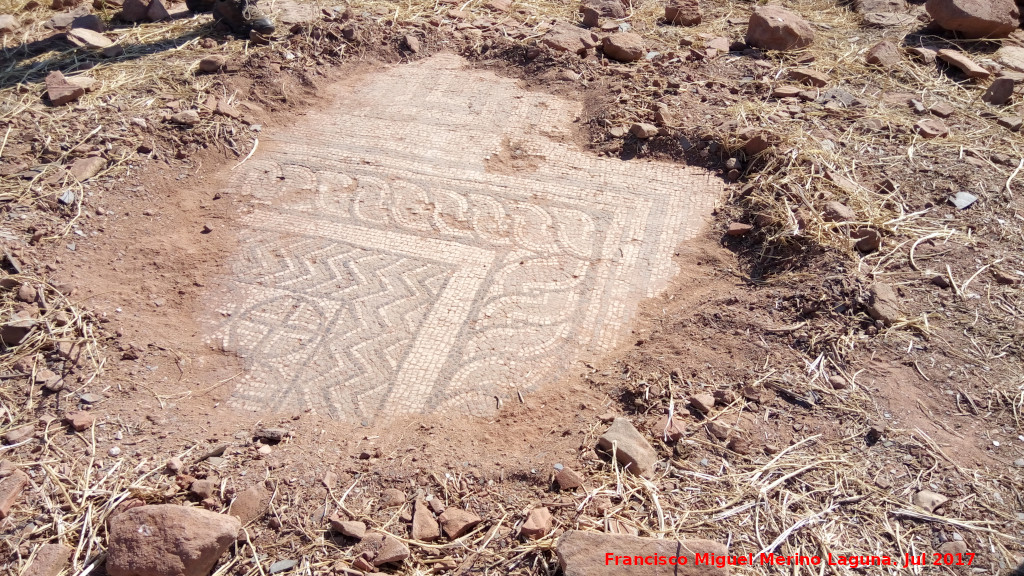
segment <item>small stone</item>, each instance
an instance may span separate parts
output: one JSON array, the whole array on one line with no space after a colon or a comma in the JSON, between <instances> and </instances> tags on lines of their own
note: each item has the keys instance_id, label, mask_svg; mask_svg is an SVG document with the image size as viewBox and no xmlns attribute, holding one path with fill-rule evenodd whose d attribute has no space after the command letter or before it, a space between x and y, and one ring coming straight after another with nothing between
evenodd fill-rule
<instances>
[{"instance_id":1,"label":"small stone","mask_svg":"<svg viewBox=\"0 0 1024 576\"><path fill-rule=\"evenodd\" d=\"M274 574L286 571L291 569L298 565L298 561L293 559L287 559L285 560L280 560L270 565L268 569L269 574Z\"/></svg>"},{"instance_id":2,"label":"small stone","mask_svg":"<svg viewBox=\"0 0 1024 576\"><path fill-rule=\"evenodd\" d=\"M121 448L117 446L113 446L107 452L110 457L118 457L121 453Z\"/></svg>"},{"instance_id":3,"label":"small stone","mask_svg":"<svg viewBox=\"0 0 1024 576\"><path fill-rule=\"evenodd\" d=\"M4 436L4 442L9 445L21 443L33 437L34 431L34 425L28 424L9 430Z\"/></svg>"},{"instance_id":4,"label":"small stone","mask_svg":"<svg viewBox=\"0 0 1024 576\"><path fill-rule=\"evenodd\" d=\"M940 119L924 119L915 124L915 129L918 134L924 138L929 139L940 137L944 137L949 135L949 129Z\"/></svg>"},{"instance_id":5,"label":"small stone","mask_svg":"<svg viewBox=\"0 0 1024 576\"><path fill-rule=\"evenodd\" d=\"M716 402L713 395L705 393L697 394L690 397L689 401L691 406L700 412L706 414L711 412Z\"/></svg>"},{"instance_id":6,"label":"small stone","mask_svg":"<svg viewBox=\"0 0 1024 576\"><path fill-rule=\"evenodd\" d=\"M629 471L640 476L648 477L653 474L654 466L658 459L655 451L647 441L633 426L626 418L616 418L606 432L599 438L598 447L608 453L613 454L617 461Z\"/></svg>"},{"instance_id":7,"label":"small stone","mask_svg":"<svg viewBox=\"0 0 1024 576\"><path fill-rule=\"evenodd\" d=\"M421 498L417 498L414 504L414 508L411 534L413 539L424 542L431 542L436 540L441 537L440 527L425 501Z\"/></svg>"},{"instance_id":8,"label":"small stone","mask_svg":"<svg viewBox=\"0 0 1024 576\"><path fill-rule=\"evenodd\" d=\"M175 123L188 126L192 126L198 124L200 121L200 117L198 111L194 110L186 110L177 113L171 116L171 120Z\"/></svg>"},{"instance_id":9,"label":"small stone","mask_svg":"<svg viewBox=\"0 0 1024 576\"><path fill-rule=\"evenodd\" d=\"M191 493L201 500L205 500L213 498L218 493L219 483L216 479L209 478L197 480L191 483L190 488Z\"/></svg>"},{"instance_id":10,"label":"small stone","mask_svg":"<svg viewBox=\"0 0 1024 576\"><path fill-rule=\"evenodd\" d=\"M751 46L764 49L789 51L806 47L812 43L815 37L813 28L801 16L775 5L766 5L755 8L749 20L746 41Z\"/></svg>"},{"instance_id":11,"label":"small stone","mask_svg":"<svg viewBox=\"0 0 1024 576\"><path fill-rule=\"evenodd\" d=\"M262 445L257 449L257 453L261 456L267 456L271 455L273 451L271 447L267 445Z\"/></svg>"},{"instance_id":12,"label":"small stone","mask_svg":"<svg viewBox=\"0 0 1024 576\"><path fill-rule=\"evenodd\" d=\"M550 511L545 507L539 507L530 511L520 529L520 534L531 540L536 540L541 538L550 532L553 526L553 520Z\"/></svg>"},{"instance_id":13,"label":"small stone","mask_svg":"<svg viewBox=\"0 0 1024 576\"><path fill-rule=\"evenodd\" d=\"M926 490L918 491L914 496L913 501L914 504L930 513L932 513L948 501L948 498L940 494Z\"/></svg>"},{"instance_id":14,"label":"small stone","mask_svg":"<svg viewBox=\"0 0 1024 576\"><path fill-rule=\"evenodd\" d=\"M470 531L482 521L480 517L473 513L456 507L448 507L438 518L445 534L451 539L456 539L464 535Z\"/></svg>"},{"instance_id":15,"label":"small stone","mask_svg":"<svg viewBox=\"0 0 1024 576\"><path fill-rule=\"evenodd\" d=\"M789 78L819 88L827 86L829 79L828 75L806 67L793 68L789 72Z\"/></svg>"},{"instance_id":16,"label":"small stone","mask_svg":"<svg viewBox=\"0 0 1024 576\"><path fill-rule=\"evenodd\" d=\"M263 484L256 484L235 496L228 510L229 515L237 517L244 526L262 517L266 512L270 504L272 494L265 488Z\"/></svg>"},{"instance_id":17,"label":"small stone","mask_svg":"<svg viewBox=\"0 0 1024 576\"><path fill-rule=\"evenodd\" d=\"M898 47L892 42L888 40L884 40L871 47L865 55L865 61L869 64L881 67L891 71L899 67L902 62L902 57Z\"/></svg>"},{"instance_id":18,"label":"small stone","mask_svg":"<svg viewBox=\"0 0 1024 576\"><path fill-rule=\"evenodd\" d=\"M79 395L80 401L85 404L95 404L100 402L104 400L105 396L101 394L93 393L84 393Z\"/></svg>"},{"instance_id":19,"label":"small stone","mask_svg":"<svg viewBox=\"0 0 1024 576\"><path fill-rule=\"evenodd\" d=\"M241 525L237 518L189 506L166 504L135 507L114 516L108 520L108 552L105 571L111 576L203 576L208 575L219 558L236 540Z\"/></svg>"},{"instance_id":20,"label":"small stone","mask_svg":"<svg viewBox=\"0 0 1024 576\"><path fill-rule=\"evenodd\" d=\"M22 302L30 303L35 302L37 295L36 289L29 283L25 282L20 285L17 292L17 299Z\"/></svg>"},{"instance_id":21,"label":"small stone","mask_svg":"<svg viewBox=\"0 0 1024 576\"><path fill-rule=\"evenodd\" d=\"M716 421L712 421L705 426L708 432L715 438L723 441L729 438L732 430L731 427Z\"/></svg>"},{"instance_id":22,"label":"small stone","mask_svg":"<svg viewBox=\"0 0 1024 576\"><path fill-rule=\"evenodd\" d=\"M68 41L78 46L96 49L103 49L114 45L114 42L99 32L86 28L72 28L67 34Z\"/></svg>"},{"instance_id":23,"label":"small stone","mask_svg":"<svg viewBox=\"0 0 1024 576\"><path fill-rule=\"evenodd\" d=\"M89 157L77 159L70 167L69 171L79 182L84 182L91 178L106 168L107 162L104 158L97 156Z\"/></svg>"},{"instance_id":24,"label":"small stone","mask_svg":"<svg viewBox=\"0 0 1024 576\"><path fill-rule=\"evenodd\" d=\"M844 389L848 387L848 383L845 378L839 375L833 375L828 380L833 389L838 390Z\"/></svg>"},{"instance_id":25,"label":"small stone","mask_svg":"<svg viewBox=\"0 0 1024 576\"><path fill-rule=\"evenodd\" d=\"M789 85L782 85L784 86L779 86L773 89L772 97L777 98L793 98L798 96L803 90L801 87Z\"/></svg>"},{"instance_id":26,"label":"small stone","mask_svg":"<svg viewBox=\"0 0 1024 576\"><path fill-rule=\"evenodd\" d=\"M407 546L392 536L378 532L368 532L353 551L369 560L375 566L402 561L409 557L409 550Z\"/></svg>"},{"instance_id":27,"label":"small stone","mask_svg":"<svg viewBox=\"0 0 1024 576\"><path fill-rule=\"evenodd\" d=\"M1017 116L1008 116L1006 117L1001 117L997 119L997 124L1014 132L1019 132L1024 124L1024 118Z\"/></svg>"},{"instance_id":28,"label":"small stone","mask_svg":"<svg viewBox=\"0 0 1024 576\"><path fill-rule=\"evenodd\" d=\"M285 428L263 428L256 431L255 438L270 443L278 443L292 436L292 432Z\"/></svg>"},{"instance_id":29,"label":"small stone","mask_svg":"<svg viewBox=\"0 0 1024 576\"><path fill-rule=\"evenodd\" d=\"M76 431L80 432L86 430L92 426L95 421L95 417L91 414L87 412L76 412L65 415L65 421Z\"/></svg>"},{"instance_id":30,"label":"small stone","mask_svg":"<svg viewBox=\"0 0 1024 576\"><path fill-rule=\"evenodd\" d=\"M918 59L927 64L935 64L937 57L937 51L931 48L919 47L909 47L908 51Z\"/></svg>"},{"instance_id":31,"label":"small stone","mask_svg":"<svg viewBox=\"0 0 1024 576\"><path fill-rule=\"evenodd\" d=\"M882 239L881 233L872 228L867 227L863 227L855 230L851 231L850 235L851 239L855 240L854 247L859 251L865 253L873 252L879 249L881 245Z\"/></svg>"},{"instance_id":32,"label":"small stone","mask_svg":"<svg viewBox=\"0 0 1024 576\"><path fill-rule=\"evenodd\" d=\"M658 128L654 125L643 123L637 123L632 125L629 131L633 136L639 139L648 139L658 134Z\"/></svg>"},{"instance_id":33,"label":"small stone","mask_svg":"<svg viewBox=\"0 0 1024 576\"><path fill-rule=\"evenodd\" d=\"M868 290L869 300L867 307L867 311L870 317L874 319L882 322L886 325L890 325L901 316L898 296L890 285L883 283L875 283L870 286Z\"/></svg>"},{"instance_id":34,"label":"small stone","mask_svg":"<svg viewBox=\"0 0 1024 576\"><path fill-rule=\"evenodd\" d=\"M73 549L62 544L56 543L50 543L41 545L31 564L22 576L58 576L65 568L68 565Z\"/></svg>"},{"instance_id":35,"label":"small stone","mask_svg":"<svg viewBox=\"0 0 1024 576\"><path fill-rule=\"evenodd\" d=\"M990 104L997 106L1002 106L1008 103L1012 97L1015 89L1016 83L1012 78L1003 77L995 79L983 95L982 100Z\"/></svg>"},{"instance_id":36,"label":"small stone","mask_svg":"<svg viewBox=\"0 0 1024 576\"><path fill-rule=\"evenodd\" d=\"M977 201L978 197L968 192L962 191L949 197L950 203L960 210L963 210L969 207Z\"/></svg>"},{"instance_id":37,"label":"small stone","mask_svg":"<svg viewBox=\"0 0 1024 576\"><path fill-rule=\"evenodd\" d=\"M664 415L656 424L653 431L658 437L667 442L675 442L682 438L686 432L685 427L677 416L670 419L668 415Z\"/></svg>"},{"instance_id":38,"label":"small stone","mask_svg":"<svg viewBox=\"0 0 1024 576\"><path fill-rule=\"evenodd\" d=\"M360 539L365 535L367 527L363 522L357 521L348 521L342 520L333 516L330 520L331 529L335 532L354 539Z\"/></svg>"},{"instance_id":39,"label":"small stone","mask_svg":"<svg viewBox=\"0 0 1024 576\"><path fill-rule=\"evenodd\" d=\"M184 467L182 460L178 457L172 457L165 462L165 467L168 472L176 474L181 471Z\"/></svg>"},{"instance_id":40,"label":"small stone","mask_svg":"<svg viewBox=\"0 0 1024 576\"><path fill-rule=\"evenodd\" d=\"M726 233L727 235L733 237L743 236L749 233L753 230L753 225L736 222L729 223Z\"/></svg>"},{"instance_id":41,"label":"small stone","mask_svg":"<svg viewBox=\"0 0 1024 576\"><path fill-rule=\"evenodd\" d=\"M421 45L419 39L412 35L406 35L404 38L404 42L409 51L413 53L419 53L421 49Z\"/></svg>"},{"instance_id":42,"label":"small stone","mask_svg":"<svg viewBox=\"0 0 1024 576\"><path fill-rule=\"evenodd\" d=\"M13 473L0 481L0 520L6 519L10 514L12 508L23 490L29 483L29 476L18 468Z\"/></svg>"},{"instance_id":43,"label":"small stone","mask_svg":"<svg viewBox=\"0 0 1024 576\"><path fill-rule=\"evenodd\" d=\"M951 104L941 101L932 105L929 109L931 113L942 118L947 118L951 116L955 113L955 108Z\"/></svg>"},{"instance_id":44,"label":"small stone","mask_svg":"<svg viewBox=\"0 0 1024 576\"><path fill-rule=\"evenodd\" d=\"M400 490L392 488L384 490L381 497L380 502L382 508L387 508L400 506L404 504L408 499L405 493Z\"/></svg>"},{"instance_id":45,"label":"small stone","mask_svg":"<svg viewBox=\"0 0 1024 576\"><path fill-rule=\"evenodd\" d=\"M205 73L216 73L226 68L227 64L227 58L222 55L209 55L200 60L198 67L199 71Z\"/></svg>"},{"instance_id":46,"label":"small stone","mask_svg":"<svg viewBox=\"0 0 1024 576\"><path fill-rule=\"evenodd\" d=\"M702 19L702 14L700 9L698 0L669 0L664 9L665 19L669 24L688 26L695 26L701 23Z\"/></svg>"},{"instance_id":47,"label":"small stone","mask_svg":"<svg viewBox=\"0 0 1024 576\"><path fill-rule=\"evenodd\" d=\"M47 96L51 104L55 106L63 105L79 99L85 93L85 89L68 81L59 71L53 71L46 76L45 83L47 91Z\"/></svg>"},{"instance_id":48,"label":"small stone","mask_svg":"<svg viewBox=\"0 0 1024 576\"><path fill-rule=\"evenodd\" d=\"M577 473L568 467L565 467L555 475L555 481L561 490L570 490L581 487L583 483L583 478Z\"/></svg>"},{"instance_id":49,"label":"small stone","mask_svg":"<svg viewBox=\"0 0 1024 576\"><path fill-rule=\"evenodd\" d=\"M832 222L847 222L856 220L856 213L850 208L844 204L837 201L829 201L826 205L822 214L825 221Z\"/></svg>"},{"instance_id":50,"label":"small stone","mask_svg":"<svg viewBox=\"0 0 1024 576\"><path fill-rule=\"evenodd\" d=\"M950 541L942 544L939 548L939 554L946 555L963 555L967 553L968 549L966 543L962 541Z\"/></svg>"},{"instance_id":51,"label":"small stone","mask_svg":"<svg viewBox=\"0 0 1024 576\"><path fill-rule=\"evenodd\" d=\"M977 64L971 59L962 53L958 51L950 49L942 49L937 52L938 58L961 70L968 76L972 78L984 79L989 77L991 73Z\"/></svg>"},{"instance_id":52,"label":"small stone","mask_svg":"<svg viewBox=\"0 0 1024 576\"><path fill-rule=\"evenodd\" d=\"M620 32L605 37L603 41L603 51L606 56L614 60L622 62L633 62L642 59L646 54L646 49L642 38L636 34L629 32Z\"/></svg>"}]
</instances>

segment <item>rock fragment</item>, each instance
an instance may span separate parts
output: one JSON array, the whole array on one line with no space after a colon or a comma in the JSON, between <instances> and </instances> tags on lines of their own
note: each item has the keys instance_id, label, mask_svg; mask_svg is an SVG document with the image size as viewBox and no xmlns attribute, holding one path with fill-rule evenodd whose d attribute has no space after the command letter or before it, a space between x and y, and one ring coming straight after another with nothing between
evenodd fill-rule
<instances>
[{"instance_id":1,"label":"rock fragment","mask_svg":"<svg viewBox=\"0 0 1024 576\"><path fill-rule=\"evenodd\" d=\"M702 19L702 14L700 9L698 0L670 0L665 6L665 18L668 23L677 25L690 26L695 26L701 23Z\"/></svg>"},{"instance_id":2,"label":"rock fragment","mask_svg":"<svg viewBox=\"0 0 1024 576\"><path fill-rule=\"evenodd\" d=\"M869 49L865 55L865 61L869 64L881 67L888 70L892 70L898 68L902 62L902 56L897 46L892 42L888 40L882 40Z\"/></svg>"},{"instance_id":3,"label":"rock fragment","mask_svg":"<svg viewBox=\"0 0 1024 576\"><path fill-rule=\"evenodd\" d=\"M568 467L563 467L555 476L555 481L561 490L570 490L581 487L583 483L583 478L577 473Z\"/></svg>"},{"instance_id":4,"label":"rock fragment","mask_svg":"<svg viewBox=\"0 0 1024 576\"><path fill-rule=\"evenodd\" d=\"M918 122L915 126L915 131L924 138L928 139L949 136L949 129L944 122L936 118L924 119Z\"/></svg>"},{"instance_id":5,"label":"rock fragment","mask_svg":"<svg viewBox=\"0 0 1024 576\"><path fill-rule=\"evenodd\" d=\"M870 286L868 290L869 299L867 307L867 311L870 317L881 322L886 325L890 325L901 317L899 299L895 291L890 285L883 283L875 283Z\"/></svg>"},{"instance_id":6,"label":"rock fragment","mask_svg":"<svg viewBox=\"0 0 1024 576\"><path fill-rule=\"evenodd\" d=\"M86 430L94 424L95 418L92 414L88 412L81 411L68 414L65 417L65 421L76 431L80 432Z\"/></svg>"},{"instance_id":7,"label":"rock fragment","mask_svg":"<svg viewBox=\"0 0 1024 576\"><path fill-rule=\"evenodd\" d=\"M83 182L91 178L103 170L106 166L107 162L103 157L95 156L75 160L70 167L69 171L78 181Z\"/></svg>"},{"instance_id":8,"label":"rock fragment","mask_svg":"<svg viewBox=\"0 0 1024 576\"><path fill-rule=\"evenodd\" d=\"M813 28L801 16L775 5L767 5L754 8L748 24L748 29L746 39L750 46L765 49L786 51L799 49L809 46L813 41L815 36Z\"/></svg>"},{"instance_id":9,"label":"rock fragment","mask_svg":"<svg viewBox=\"0 0 1024 576\"><path fill-rule=\"evenodd\" d=\"M106 570L110 576L207 576L220 557L235 540L240 528L240 522L236 517L212 512L195 507L166 504L134 507L109 519L109 543Z\"/></svg>"},{"instance_id":10,"label":"rock fragment","mask_svg":"<svg viewBox=\"0 0 1024 576\"><path fill-rule=\"evenodd\" d=\"M114 42L99 32L86 28L72 28L66 35L69 41L77 46L95 49L103 49L112 46Z\"/></svg>"},{"instance_id":11,"label":"rock fragment","mask_svg":"<svg viewBox=\"0 0 1024 576\"><path fill-rule=\"evenodd\" d=\"M423 499L417 498L414 504L413 518L411 534L413 539L424 542L431 542L441 537L440 527L426 503Z\"/></svg>"},{"instance_id":12,"label":"rock fragment","mask_svg":"<svg viewBox=\"0 0 1024 576\"><path fill-rule=\"evenodd\" d=\"M826 205L822 213L824 221L833 222L856 221L856 213L850 208L841 202L835 201L829 201Z\"/></svg>"},{"instance_id":13,"label":"rock fragment","mask_svg":"<svg viewBox=\"0 0 1024 576\"><path fill-rule=\"evenodd\" d=\"M36 553L34 558L23 576L57 576L62 572L69 562L73 550L67 546L57 543L42 544Z\"/></svg>"},{"instance_id":14,"label":"rock fragment","mask_svg":"<svg viewBox=\"0 0 1024 576\"><path fill-rule=\"evenodd\" d=\"M1020 11L1013 0L927 0L925 7L934 22L942 28L968 38L999 38L1009 36L1020 24Z\"/></svg>"},{"instance_id":15,"label":"rock fragment","mask_svg":"<svg viewBox=\"0 0 1024 576\"><path fill-rule=\"evenodd\" d=\"M550 511L545 507L539 507L531 510L528 514L523 524L520 529L520 533L528 539L533 540L541 538L547 534L552 530L553 520Z\"/></svg>"},{"instance_id":16,"label":"rock fragment","mask_svg":"<svg viewBox=\"0 0 1024 576\"><path fill-rule=\"evenodd\" d=\"M971 59L962 53L958 51L950 49L942 49L937 52L937 57L951 65L963 71L968 77L980 79L988 78L991 74L990 72L976 63Z\"/></svg>"},{"instance_id":17,"label":"rock fragment","mask_svg":"<svg viewBox=\"0 0 1024 576\"><path fill-rule=\"evenodd\" d=\"M366 526L363 522L357 521L347 521L333 516L330 520L330 525L332 530L338 533L351 538L360 539L366 534Z\"/></svg>"},{"instance_id":18,"label":"rock fragment","mask_svg":"<svg viewBox=\"0 0 1024 576\"><path fill-rule=\"evenodd\" d=\"M605 37L602 44L604 53L609 58L622 62L633 62L641 59L646 55L646 51L643 40L639 35L629 32L620 32Z\"/></svg>"},{"instance_id":19,"label":"rock fragment","mask_svg":"<svg viewBox=\"0 0 1024 576\"><path fill-rule=\"evenodd\" d=\"M390 563L400 562L408 558L410 553L408 547L400 541L390 535L374 531L366 534L360 541L354 551L368 560L375 567Z\"/></svg>"},{"instance_id":20,"label":"rock fragment","mask_svg":"<svg viewBox=\"0 0 1024 576\"><path fill-rule=\"evenodd\" d=\"M936 509L940 507L948 501L947 497L938 493L926 490L918 491L914 496L913 501L914 504L930 513L934 513Z\"/></svg>"},{"instance_id":21,"label":"rock fragment","mask_svg":"<svg viewBox=\"0 0 1024 576\"><path fill-rule=\"evenodd\" d=\"M628 420L624 418L616 418L610 427L599 439L598 445L600 449L614 455L618 462L632 473L647 477L653 474L654 466L657 461L657 455L653 448Z\"/></svg>"},{"instance_id":22,"label":"rock fragment","mask_svg":"<svg viewBox=\"0 0 1024 576\"><path fill-rule=\"evenodd\" d=\"M236 495L231 504L228 511L229 515L237 517L244 526L262 517L266 512L270 504L272 494L267 490L263 484L256 484Z\"/></svg>"},{"instance_id":23,"label":"rock fragment","mask_svg":"<svg viewBox=\"0 0 1024 576\"><path fill-rule=\"evenodd\" d=\"M664 441L669 442L676 442L684 436L686 431L684 426L678 417L674 417L670 418L669 415L664 415L657 423L654 428L653 432Z\"/></svg>"},{"instance_id":24,"label":"rock fragment","mask_svg":"<svg viewBox=\"0 0 1024 576\"><path fill-rule=\"evenodd\" d=\"M996 78L981 97L983 101L996 106L1002 106L1007 104L1012 97L1016 86L1015 80L1008 77Z\"/></svg>"},{"instance_id":25,"label":"rock fragment","mask_svg":"<svg viewBox=\"0 0 1024 576\"><path fill-rule=\"evenodd\" d=\"M470 531L481 522L481 518L474 513L458 508L452 507L448 507L438 518L445 534L451 539L455 539L464 535Z\"/></svg>"},{"instance_id":26,"label":"rock fragment","mask_svg":"<svg viewBox=\"0 0 1024 576\"><path fill-rule=\"evenodd\" d=\"M634 123L628 132L638 139L648 139L658 134L658 128L654 125L643 123Z\"/></svg>"},{"instance_id":27,"label":"rock fragment","mask_svg":"<svg viewBox=\"0 0 1024 576\"><path fill-rule=\"evenodd\" d=\"M11 509L30 480L27 474L19 469L16 469L8 476L0 480L0 520L6 519L10 515Z\"/></svg>"},{"instance_id":28,"label":"rock fragment","mask_svg":"<svg viewBox=\"0 0 1024 576\"><path fill-rule=\"evenodd\" d=\"M85 93L85 89L68 81L60 71L53 71L46 76L45 81L47 96L53 106L60 106L74 101L80 98Z\"/></svg>"},{"instance_id":29,"label":"rock fragment","mask_svg":"<svg viewBox=\"0 0 1024 576\"><path fill-rule=\"evenodd\" d=\"M702 393L700 394L696 394L690 397L689 401L691 406L700 412L705 414L710 413L715 405L716 401L712 394Z\"/></svg>"}]
</instances>

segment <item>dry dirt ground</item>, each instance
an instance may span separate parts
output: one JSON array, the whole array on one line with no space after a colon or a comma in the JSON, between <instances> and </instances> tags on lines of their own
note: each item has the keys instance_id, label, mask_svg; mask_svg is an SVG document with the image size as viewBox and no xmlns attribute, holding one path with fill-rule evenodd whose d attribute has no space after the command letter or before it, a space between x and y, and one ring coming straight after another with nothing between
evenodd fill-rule
<instances>
[{"instance_id":1,"label":"dry dirt ground","mask_svg":"<svg viewBox=\"0 0 1024 576\"><path fill-rule=\"evenodd\" d=\"M957 48L980 60L1021 41L957 42L914 17L890 28L870 27L852 6L825 0L783 1L816 25L815 45L792 53L707 49L717 39L742 42L751 3L701 1L704 22L691 28L664 24L660 2L634 3L625 19L657 55L629 64L556 51L541 38L556 22L577 22L576 5L540 2L394 3L356 2L348 6L268 5L283 25L269 45L241 40L171 3L171 21L126 26L108 8L95 9L125 52L111 59L70 44L46 22L65 9L7 0L0 11L19 15L19 31L5 37L0 86L0 239L4 252L0 324L31 327L23 341L0 348L0 476L29 475L1 526L0 568L24 574L43 543L63 543L73 550L67 574L105 574L106 519L126 502L190 503L225 512L236 493L261 483L274 497L217 565L220 574L357 573L355 541L332 531L327 518L356 519L405 541L412 555L379 570L392 574L558 573L555 543L564 530L582 530L718 540L737 554L902 555L964 549L973 555L972 566L870 567L866 573L1004 574L1024 561L1024 417L1021 166L1024 154L1019 136L997 121L1024 113L1021 93L999 110L980 100L987 84L907 54L894 69L865 65L864 52L884 37L907 47ZM267 279L240 281L239 264L274 253L291 238L252 234L260 211L332 218L313 198L320 183L265 193L293 176L267 168L255 185L238 174L255 174L336 128L354 133L318 161L355 171L375 154L398 157L423 134L373 133L375 127L457 122L427 95L407 94L402 70L430 70L431 62L448 62L511 98L466 124L462 152L483 144L517 101L552 103L512 114L532 128L497 147L480 168L499 182L543 182L545 154L561 150L579 166L648 166L650 179L621 187L654 199L709 190L712 200L693 214L700 227L678 237L661 265L671 273L631 292L613 340L561 349L496 374L497 384L468 400L442 394L402 411L378 387L392 376L382 373L364 385L376 408L337 414L307 393L322 389L314 359L265 361L286 343L252 344L216 332L249 309L225 313L225 302L243 301ZM627 417L653 444L660 462L652 479L636 478L596 451L597 439L616 416ZM467 537L423 543L410 536L412 499L427 496L483 518ZM97 87L69 105L55 106L45 98L44 77L53 70L96 78ZM912 102L952 105L948 138L923 139ZM796 97L778 97L794 67L813 67L828 84ZM536 540L519 533L527 513L540 506L553 512L553 530ZM366 102L383 77L415 113L405 120L391 102ZM734 568L735 573L865 573L863 568ZM100 171L80 182L68 169L85 158L102 158ZM581 474L583 487L561 491L553 478L563 466ZM682 438L667 442L658 421L670 412L682 426ZM932 511L914 503L922 489L949 499ZM205 501L188 488L195 479L214 479L217 488ZM211 54L225 57L221 71L202 74L198 62ZM640 140L628 128L639 122L659 125L658 135ZM437 157L447 172L473 168L455 155ZM716 392L716 406L705 415L689 399ZM385 166L392 174L434 177L424 167ZM961 211L948 198L962 190L979 198ZM852 208L853 218L830 218L832 200ZM880 246L858 250L857 234L878 235ZM77 432L63 418L76 412L92 416ZM448 100L474 105L457 81ZM384 502L388 488L405 494L397 507ZM535 343L510 337L503 345L517 351ZM198 111L198 123L175 121L186 110ZM286 430L284 440L266 439L266 428ZM562 209L536 190L537 206ZM164 466L174 456L184 463L176 473ZM594 218L597 231L619 220ZM665 173L686 184L673 191Z\"/></svg>"}]
</instances>

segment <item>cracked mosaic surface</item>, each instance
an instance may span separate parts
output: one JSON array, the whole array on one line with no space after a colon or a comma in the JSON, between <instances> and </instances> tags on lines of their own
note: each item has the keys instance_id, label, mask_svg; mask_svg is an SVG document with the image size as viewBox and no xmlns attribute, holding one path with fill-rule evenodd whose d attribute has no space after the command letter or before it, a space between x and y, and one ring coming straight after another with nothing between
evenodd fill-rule
<instances>
[{"instance_id":1,"label":"cracked mosaic surface","mask_svg":"<svg viewBox=\"0 0 1024 576\"><path fill-rule=\"evenodd\" d=\"M337 89L331 109L311 114L262 143L256 154L234 172L227 193L251 196L251 209L242 216L241 247L209 313L209 341L244 358L247 372L232 396L232 404L245 409L313 410L342 420L367 421L390 415L446 411L487 416L497 408L497 401L556 380L580 359L607 352L625 336L639 300L655 295L676 272L672 257L677 245L698 233L722 189L706 172L673 164L601 158L572 145L570 130L580 104L516 87L515 81L470 68L457 56L443 55L357 79Z\"/></svg>"}]
</instances>

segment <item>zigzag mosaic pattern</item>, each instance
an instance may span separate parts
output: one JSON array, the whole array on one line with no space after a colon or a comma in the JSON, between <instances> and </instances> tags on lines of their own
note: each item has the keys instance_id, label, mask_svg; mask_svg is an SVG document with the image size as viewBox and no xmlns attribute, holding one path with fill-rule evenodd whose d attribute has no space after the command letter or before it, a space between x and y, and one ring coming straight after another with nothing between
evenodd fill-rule
<instances>
[{"instance_id":1,"label":"zigzag mosaic pattern","mask_svg":"<svg viewBox=\"0 0 1024 576\"><path fill-rule=\"evenodd\" d=\"M336 113L309 119L266 145L235 175L226 192L247 198L240 252L210 314L210 342L244 357L248 374L234 392L232 404L244 409L310 409L340 419L365 422L385 416L443 411L487 415L503 400L562 377L575 360L606 352L619 342L640 299L654 295L675 272L671 258L678 243L696 234L721 190L707 174L677 165L611 160L588 155L567 143L577 104L518 89L512 81L471 69L456 56L438 56L366 79L336 94Z\"/></svg>"}]
</instances>

